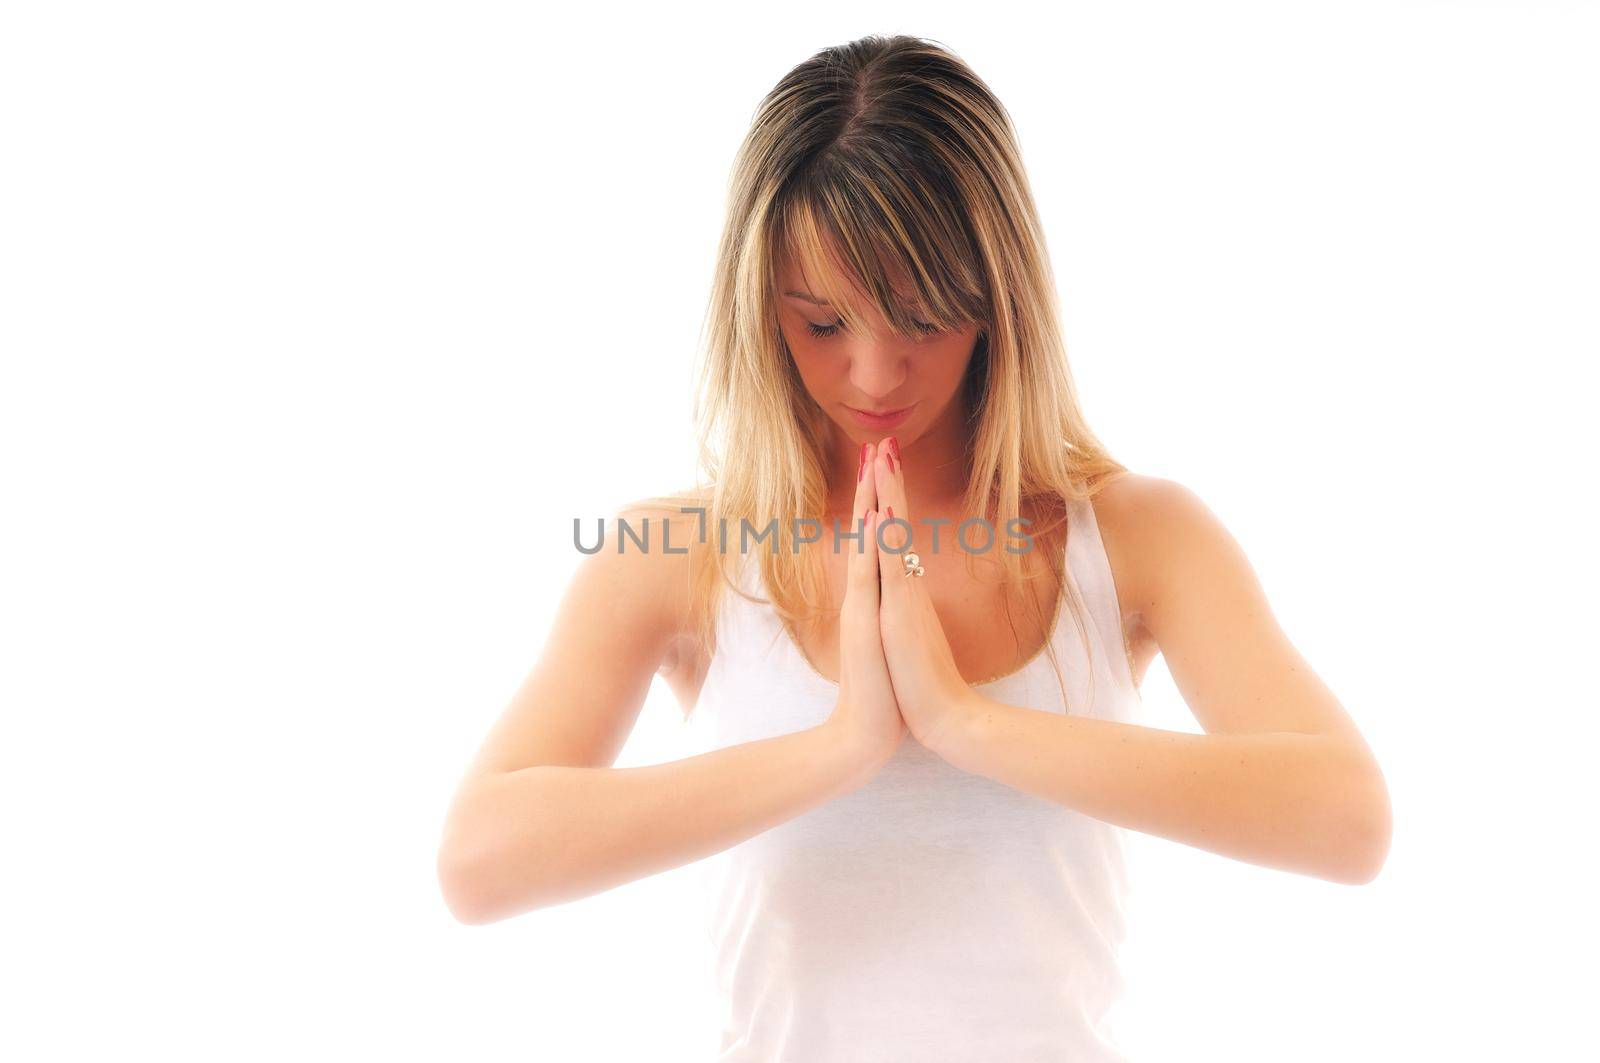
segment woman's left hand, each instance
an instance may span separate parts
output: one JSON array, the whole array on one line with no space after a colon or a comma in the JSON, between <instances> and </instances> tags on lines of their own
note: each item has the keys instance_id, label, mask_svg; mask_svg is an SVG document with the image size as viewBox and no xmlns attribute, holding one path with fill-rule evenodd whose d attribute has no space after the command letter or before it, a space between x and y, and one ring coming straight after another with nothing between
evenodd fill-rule
<instances>
[{"instance_id":1,"label":"woman's left hand","mask_svg":"<svg viewBox=\"0 0 1600 1063\"><path fill-rule=\"evenodd\" d=\"M879 552L881 589L879 613L883 647L897 701L910 732L923 746L944 757L951 741L957 741L963 725L976 710L977 695L960 674L932 600L923 585L923 577L907 576L903 559L911 542L912 522L897 445L891 436L877 451L874 461L878 507L881 514ZM939 558L921 557L923 565Z\"/></svg>"}]
</instances>

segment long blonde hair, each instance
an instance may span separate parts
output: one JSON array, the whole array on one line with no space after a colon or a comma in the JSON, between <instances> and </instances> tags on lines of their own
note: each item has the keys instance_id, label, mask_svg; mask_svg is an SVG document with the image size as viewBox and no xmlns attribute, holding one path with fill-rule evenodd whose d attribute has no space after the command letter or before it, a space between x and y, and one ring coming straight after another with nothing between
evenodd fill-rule
<instances>
[{"instance_id":1,"label":"long blonde hair","mask_svg":"<svg viewBox=\"0 0 1600 1063\"><path fill-rule=\"evenodd\" d=\"M737 593L738 552L723 554L716 529L778 525L772 552L758 551L762 580L786 625L820 616L827 586L818 551L796 549L794 520L821 517L825 507L830 436L826 416L806 391L777 323L776 263L786 249L804 263L831 261L861 286L896 332L914 336L918 319L946 328L976 322L981 326L961 394L972 416L967 451L970 475L961 510L1001 527L1026 504L1038 511L1065 514L1065 499L1089 499L1109 477L1125 470L1094 438L1079 407L1059 327L1054 278L1009 114L965 62L937 43L916 37L872 35L818 52L787 73L761 102L733 168L709 305L704 321L694 415L699 444L700 484L692 491L653 502L704 507L705 541L691 545L690 625L705 653L715 652L718 604L724 588ZM1083 602L1054 544L1045 550L1053 579L1082 634L1087 635ZM1007 593L1026 582L1020 555L996 549ZM865 326L847 291L821 292L852 330ZM1029 530L1035 544L1065 542L1064 520Z\"/></svg>"}]
</instances>

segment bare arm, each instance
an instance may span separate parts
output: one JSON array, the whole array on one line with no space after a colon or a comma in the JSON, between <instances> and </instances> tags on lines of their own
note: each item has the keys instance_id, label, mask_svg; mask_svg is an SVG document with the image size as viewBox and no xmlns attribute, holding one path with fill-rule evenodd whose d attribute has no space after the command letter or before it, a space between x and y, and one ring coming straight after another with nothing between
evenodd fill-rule
<instances>
[{"instance_id":1,"label":"bare arm","mask_svg":"<svg viewBox=\"0 0 1600 1063\"><path fill-rule=\"evenodd\" d=\"M459 798L439 864L447 903L460 922L479 924L587 896L712 855L790 819L860 785L867 778L859 758L848 757L834 727L824 724L789 734L727 747L669 763L624 769L543 764L476 779Z\"/></svg>"},{"instance_id":2,"label":"bare arm","mask_svg":"<svg viewBox=\"0 0 1600 1063\"><path fill-rule=\"evenodd\" d=\"M652 553L641 554L634 543L619 557L612 526L599 553L585 557L563 599L540 661L497 723L454 798L438 855L440 883L450 911L465 924L491 923L536 908L570 901L712 855L814 808L864 783L893 749L863 736L856 718L839 712L817 727L709 752L669 763L622 769L612 767L668 647L686 625L687 558L660 552L659 525L652 528ZM688 524L674 528L673 543L686 545L694 532Z\"/></svg>"},{"instance_id":3,"label":"bare arm","mask_svg":"<svg viewBox=\"0 0 1600 1063\"><path fill-rule=\"evenodd\" d=\"M1248 562L1232 537L1194 495L1171 481L1126 476L1095 499L1103 531L1139 562L1118 566L1134 577L1120 590L1161 646L1177 686L1207 733L1197 735L1078 716L1058 716L975 697L944 754L955 764L1103 820L1251 862L1355 885L1375 878L1389 849L1391 815L1383 776L1354 723L1279 628Z\"/></svg>"}]
</instances>

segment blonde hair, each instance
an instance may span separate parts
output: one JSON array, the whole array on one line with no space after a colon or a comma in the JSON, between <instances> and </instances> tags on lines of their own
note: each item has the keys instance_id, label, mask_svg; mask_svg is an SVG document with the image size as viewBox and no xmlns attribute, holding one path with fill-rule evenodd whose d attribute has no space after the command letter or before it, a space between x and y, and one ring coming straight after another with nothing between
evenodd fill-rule
<instances>
[{"instance_id":1,"label":"blonde hair","mask_svg":"<svg viewBox=\"0 0 1600 1063\"><path fill-rule=\"evenodd\" d=\"M764 585L785 625L821 616L827 588L818 550L797 550L794 520L824 514L830 433L826 416L806 391L777 323L776 266L785 251L853 278L896 332L915 336L919 320L946 327L976 323L981 326L959 398L972 414L966 455L971 474L961 509L999 528L1024 505L1064 517L1066 499L1090 499L1108 477L1126 470L1109 456L1085 423L1065 356L1051 267L1009 114L973 70L943 46L917 37L872 35L818 52L788 72L762 100L733 167L711 295L703 324L695 412L701 477L696 490L653 502L704 507L705 541L691 545L689 622L704 652L715 653L718 604L724 588L739 594L736 564L719 549L717 528L777 524L775 552L757 551ZM1036 546L1046 542L1051 576L1082 634L1087 635L1083 601L1063 564L1064 519L1028 530ZM852 330L867 327L846 291L819 292ZM1007 595L1026 581L1020 555L996 549Z\"/></svg>"}]
</instances>

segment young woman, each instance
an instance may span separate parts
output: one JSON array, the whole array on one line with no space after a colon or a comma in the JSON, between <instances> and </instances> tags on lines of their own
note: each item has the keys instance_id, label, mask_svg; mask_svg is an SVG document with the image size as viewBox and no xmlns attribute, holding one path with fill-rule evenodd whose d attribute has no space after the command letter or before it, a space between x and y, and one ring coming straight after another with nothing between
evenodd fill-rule
<instances>
[{"instance_id":1,"label":"young woman","mask_svg":"<svg viewBox=\"0 0 1600 1063\"><path fill-rule=\"evenodd\" d=\"M1125 878L1121 831L1130 828L1239 859L1351 884L1370 881L1385 859L1391 822L1384 781L1357 728L1280 630L1245 556L1205 506L1181 485L1124 470L1086 427L1064 355L1044 242L1007 113L977 76L950 52L921 39L871 37L821 52L789 73L764 100L737 160L710 310L698 413L706 485L622 510L635 536L614 527L579 567L539 663L491 733L452 806L439 860L444 894L458 919L478 924L584 896L704 857L716 978L727 1005L722 1060L1121 1060L1110 1011L1119 996ZM673 763L612 769L655 674L668 681L704 742L704 752ZM1170 732L1134 724L1139 677L1159 650L1205 734Z\"/></svg>"}]
</instances>

